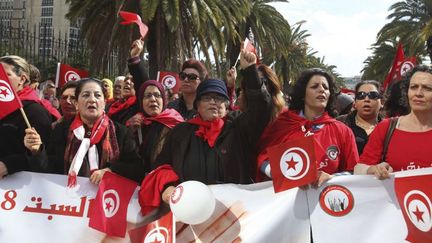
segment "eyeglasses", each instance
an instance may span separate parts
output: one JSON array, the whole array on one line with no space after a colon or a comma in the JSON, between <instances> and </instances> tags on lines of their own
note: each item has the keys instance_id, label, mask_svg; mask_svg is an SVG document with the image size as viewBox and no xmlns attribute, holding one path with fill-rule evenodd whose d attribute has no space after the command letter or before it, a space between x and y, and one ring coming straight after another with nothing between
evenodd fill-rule
<instances>
[{"instance_id":1,"label":"eyeglasses","mask_svg":"<svg viewBox=\"0 0 432 243\"><path fill-rule=\"evenodd\" d=\"M361 91L357 93L355 97L356 100L363 100L367 97L366 96L370 98L368 99L376 100L382 98L381 94L379 92L375 91L365 92Z\"/></svg>"},{"instance_id":2,"label":"eyeglasses","mask_svg":"<svg viewBox=\"0 0 432 243\"><path fill-rule=\"evenodd\" d=\"M191 73L180 72L179 75L180 79L182 80L186 80L187 77L187 80L191 81L195 81L195 80L199 79L198 75Z\"/></svg>"},{"instance_id":3,"label":"eyeglasses","mask_svg":"<svg viewBox=\"0 0 432 243\"><path fill-rule=\"evenodd\" d=\"M201 96L200 100L206 102L211 102L209 101L214 100L215 103L220 104L226 101L226 98L222 96L218 95L204 95L202 96Z\"/></svg>"},{"instance_id":4,"label":"eyeglasses","mask_svg":"<svg viewBox=\"0 0 432 243\"><path fill-rule=\"evenodd\" d=\"M143 98L146 99L150 99L154 96L156 98L162 98L162 95L160 93L156 93L156 92L154 93L144 93Z\"/></svg>"}]
</instances>

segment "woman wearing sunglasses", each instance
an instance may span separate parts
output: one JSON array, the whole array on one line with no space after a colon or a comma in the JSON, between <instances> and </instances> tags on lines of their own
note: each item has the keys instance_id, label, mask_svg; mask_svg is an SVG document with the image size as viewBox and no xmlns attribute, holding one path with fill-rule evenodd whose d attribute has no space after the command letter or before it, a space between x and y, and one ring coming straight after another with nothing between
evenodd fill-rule
<instances>
[{"instance_id":1,"label":"woman wearing sunglasses","mask_svg":"<svg viewBox=\"0 0 432 243\"><path fill-rule=\"evenodd\" d=\"M359 163L355 167L354 174L371 174L376 176L380 179L389 178L389 173L393 171L409 170L427 167L431 167L432 157L430 150L430 141L432 141L432 68L425 65L419 65L413 69L407 77L409 81L407 87L403 87L404 96L408 101L410 109L409 114L396 118L395 128L388 143L387 151L384 150L384 142L387 135L388 129L391 124L391 119L385 119L376 127L370 136L369 141L365 147Z\"/></svg>"},{"instance_id":2,"label":"woman wearing sunglasses","mask_svg":"<svg viewBox=\"0 0 432 243\"><path fill-rule=\"evenodd\" d=\"M268 177L271 177L269 159L268 148L281 143L313 135L317 142L323 150L322 157L317 158L319 167L318 178L314 184L319 186L332 177L332 174L347 171L352 171L358 160L358 155L354 137L352 131L346 126L332 117L334 111L335 89L334 81L331 75L323 70L316 68L303 71L295 84L290 95L291 97L290 110L281 113L265 130L260 140L259 146L258 167L262 173Z\"/></svg>"},{"instance_id":3,"label":"woman wearing sunglasses","mask_svg":"<svg viewBox=\"0 0 432 243\"><path fill-rule=\"evenodd\" d=\"M380 110L382 107L382 103L381 101L382 97L379 92L380 88L380 84L374 80L366 80L358 82L355 88L355 95L354 108L355 110L348 114L337 117L337 120L341 121L351 128L354 134L359 154L362 154L364 147L368 140L369 136L376 126L383 118L380 114Z\"/></svg>"}]
</instances>

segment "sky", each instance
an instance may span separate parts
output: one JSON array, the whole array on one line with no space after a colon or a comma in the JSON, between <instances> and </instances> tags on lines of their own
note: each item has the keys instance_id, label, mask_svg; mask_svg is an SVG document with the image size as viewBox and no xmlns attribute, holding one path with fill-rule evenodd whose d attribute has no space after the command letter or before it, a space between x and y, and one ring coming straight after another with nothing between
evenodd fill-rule
<instances>
[{"instance_id":1,"label":"sky","mask_svg":"<svg viewBox=\"0 0 432 243\"><path fill-rule=\"evenodd\" d=\"M325 63L331 65L337 65L336 71L344 77L359 76L364 65L363 62L371 53L370 47L375 42L377 33L389 20L385 18L391 13L388 10L390 6L399 0L289 0L289 3L271 3L288 21L292 25L299 22L304 22L301 29L306 29L311 36L306 39L313 50L318 52L315 56L325 57Z\"/></svg>"}]
</instances>

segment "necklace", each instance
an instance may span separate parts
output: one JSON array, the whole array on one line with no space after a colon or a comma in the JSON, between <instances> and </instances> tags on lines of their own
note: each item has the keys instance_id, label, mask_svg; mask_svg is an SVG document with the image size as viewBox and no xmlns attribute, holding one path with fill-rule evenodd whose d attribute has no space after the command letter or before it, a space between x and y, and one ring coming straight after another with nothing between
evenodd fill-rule
<instances>
[{"instance_id":1,"label":"necklace","mask_svg":"<svg viewBox=\"0 0 432 243\"><path fill-rule=\"evenodd\" d=\"M367 124L367 125L360 122L357 116L355 118L355 122L357 126L365 130L372 130L376 127L377 123L370 125L372 124Z\"/></svg>"}]
</instances>

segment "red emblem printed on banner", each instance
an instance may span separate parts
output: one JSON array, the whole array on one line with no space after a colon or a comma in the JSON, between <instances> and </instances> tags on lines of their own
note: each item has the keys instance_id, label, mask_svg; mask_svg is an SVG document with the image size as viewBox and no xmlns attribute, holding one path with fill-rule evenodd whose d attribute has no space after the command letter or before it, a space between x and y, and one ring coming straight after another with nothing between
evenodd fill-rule
<instances>
[{"instance_id":1,"label":"red emblem printed on banner","mask_svg":"<svg viewBox=\"0 0 432 243\"><path fill-rule=\"evenodd\" d=\"M273 179L273 183L275 192L278 192L286 190L299 186L305 185L315 181L317 176L315 148L315 143L313 135L274 146L269 148L268 151L271 167L271 172Z\"/></svg>"},{"instance_id":2,"label":"red emblem printed on banner","mask_svg":"<svg viewBox=\"0 0 432 243\"><path fill-rule=\"evenodd\" d=\"M136 228L129 231L130 241L133 243L169 243L173 242L175 230L173 223L173 216L172 211L168 213L159 219L148 224L142 227Z\"/></svg>"},{"instance_id":3,"label":"red emblem printed on banner","mask_svg":"<svg viewBox=\"0 0 432 243\"><path fill-rule=\"evenodd\" d=\"M339 217L344 216L350 213L354 206L354 198L352 193L345 187L338 185L331 185L324 188L321 192L319 198L319 202L322 209L328 214L332 216Z\"/></svg>"}]
</instances>

